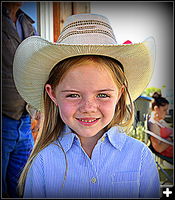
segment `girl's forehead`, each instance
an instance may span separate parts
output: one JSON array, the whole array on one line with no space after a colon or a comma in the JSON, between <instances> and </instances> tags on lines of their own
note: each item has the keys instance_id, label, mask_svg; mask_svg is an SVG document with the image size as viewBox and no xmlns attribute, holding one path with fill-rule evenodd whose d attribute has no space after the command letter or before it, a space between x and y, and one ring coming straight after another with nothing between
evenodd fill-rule
<instances>
[{"instance_id":1,"label":"girl's forehead","mask_svg":"<svg viewBox=\"0 0 175 200\"><path fill-rule=\"evenodd\" d=\"M69 71L73 71L86 70L90 72L98 71L101 72L105 72L109 71L109 67L103 63L99 63L94 61L84 60L83 62L72 65Z\"/></svg>"},{"instance_id":2,"label":"girl's forehead","mask_svg":"<svg viewBox=\"0 0 175 200\"><path fill-rule=\"evenodd\" d=\"M82 79L83 76L83 80L90 79L88 80L95 78L97 79L97 77L99 78L110 79L108 80L113 79L111 74L107 68L102 65L101 65L97 63L84 63L86 64L81 64L72 66L65 75L63 79L64 80L66 78L75 78Z\"/></svg>"},{"instance_id":3,"label":"girl's forehead","mask_svg":"<svg viewBox=\"0 0 175 200\"><path fill-rule=\"evenodd\" d=\"M111 74L106 68L95 63L90 63L88 64L82 64L73 66L65 75L59 85L65 86L69 85L70 86L76 86L81 87L83 84L83 88L85 85L91 87L93 86L96 87L105 87L109 86L112 87L116 87L116 85Z\"/></svg>"}]
</instances>

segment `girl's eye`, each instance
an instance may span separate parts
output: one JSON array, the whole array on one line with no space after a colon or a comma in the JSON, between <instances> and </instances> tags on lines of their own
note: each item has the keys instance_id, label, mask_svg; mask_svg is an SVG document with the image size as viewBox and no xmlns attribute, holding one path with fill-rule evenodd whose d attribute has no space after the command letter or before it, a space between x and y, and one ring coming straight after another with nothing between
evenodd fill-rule
<instances>
[{"instance_id":1,"label":"girl's eye","mask_svg":"<svg viewBox=\"0 0 175 200\"><path fill-rule=\"evenodd\" d=\"M100 98L109 98L110 96L106 94L102 93L100 94L98 94L97 97Z\"/></svg>"},{"instance_id":2,"label":"girl's eye","mask_svg":"<svg viewBox=\"0 0 175 200\"><path fill-rule=\"evenodd\" d=\"M67 98L79 98L81 96L77 94L70 94L65 97Z\"/></svg>"}]
</instances>

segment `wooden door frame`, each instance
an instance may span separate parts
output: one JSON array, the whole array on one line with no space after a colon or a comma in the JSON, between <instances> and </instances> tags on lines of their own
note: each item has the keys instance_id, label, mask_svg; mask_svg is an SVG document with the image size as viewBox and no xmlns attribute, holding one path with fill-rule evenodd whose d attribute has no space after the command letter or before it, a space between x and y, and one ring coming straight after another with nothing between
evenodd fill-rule
<instances>
[{"instance_id":1,"label":"wooden door frame","mask_svg":"<svg viewBox=\"0 0 175 200\"><path fill-rule=\"evenodd\" d=\"M54 37L53 35L54 41L55 42L56 42L59 36L63 26L64 22L68 16L81 13L90 13L90 2L53 2L53 31Z\"/></svg>"}]
</instances>

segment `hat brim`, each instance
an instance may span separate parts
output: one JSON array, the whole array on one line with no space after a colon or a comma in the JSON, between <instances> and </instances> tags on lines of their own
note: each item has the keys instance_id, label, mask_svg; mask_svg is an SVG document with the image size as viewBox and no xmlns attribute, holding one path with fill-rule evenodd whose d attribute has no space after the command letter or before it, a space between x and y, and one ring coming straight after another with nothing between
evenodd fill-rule
<instances>
[{"instance_id":1,"label":"hat brim","mask_svg":"<svg viewBox=\"0 0 175 200\"><path fill-rule=\"evenodd\" d=\"M154 66L155 50L155 43L152 37L142 42L143 43L116 45L68 45L64 44L52 43L44 39L39 36L33 36L24 40L19 46L15 54L13 66L14 80L18 91L25 101L39 110L43 110L43 96L44 86L48 78L50 72L55 65L59 62L67 58L80 55L101 55L110 57L115 59L121 62L124 68L124 71L128 81L128 89L130 93L131 97L133 101L141 94L146 87L150 81L153 71Z\"/></svg>"}]
</instances>

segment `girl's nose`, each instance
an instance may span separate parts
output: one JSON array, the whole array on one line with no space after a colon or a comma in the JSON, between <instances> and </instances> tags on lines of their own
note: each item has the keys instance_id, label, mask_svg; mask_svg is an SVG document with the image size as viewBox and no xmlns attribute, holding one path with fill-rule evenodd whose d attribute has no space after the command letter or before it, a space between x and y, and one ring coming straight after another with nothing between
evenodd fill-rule
<instances>
[{"instance_id":1,"label":"girl's nose","mask_svg":"<svg viewBox=\"0 0 175 200\"><path fill-rule=\"evenodd\" d=\"M80 108L79 106L80 112L85 113L89 113L98 111L97 110L97 104L95 100L91 99L85 99L87 100L82 100L81 104L80 102Z\"/></svg>"}]
</instances>

